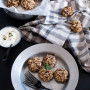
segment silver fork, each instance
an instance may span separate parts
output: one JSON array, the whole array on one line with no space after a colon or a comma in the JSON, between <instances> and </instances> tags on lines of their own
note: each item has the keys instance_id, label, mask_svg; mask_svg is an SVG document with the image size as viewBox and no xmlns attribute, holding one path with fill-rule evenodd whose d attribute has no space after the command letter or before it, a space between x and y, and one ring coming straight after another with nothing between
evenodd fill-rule
<instances>
[{"instance_id":1,"label":"silver fork","mask_svg":"<svg viewBox=\"0 0 90 90\"><path fill-rule=\"evenodd\" d=\"M25 78L24 77L24 82L23 83L32 88L36 90L51 90L51 89L44 87L41 83L41 81L40 81L31 74L29 70L28 72L24 74Z\"/></svg>"}]
</instances>

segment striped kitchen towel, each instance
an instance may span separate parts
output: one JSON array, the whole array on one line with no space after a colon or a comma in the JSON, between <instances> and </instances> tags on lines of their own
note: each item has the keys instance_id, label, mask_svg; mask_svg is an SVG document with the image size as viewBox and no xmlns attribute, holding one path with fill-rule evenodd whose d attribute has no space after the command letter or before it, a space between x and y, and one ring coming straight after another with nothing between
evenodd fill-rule
<instances>
[{"instance_id":1,"label":"striped kitchen towel","mask_svg":"<svg viewBox=\"0 0 90 90\"><path fill-rule=\"evenodd\" d=\"M83 31L79 33L75 33L71 32L70 28L70 24L66 23L65 21L69 20L67 19L69 18L64 17L63 18L61 14L62 8L64 8L66 6L71 6L74 10L76 12L81 10L81 6L76 2L77 0L73 1L75 0L70 1L70 0L67 1L59 0L56 1L51 1L50 5L49 10L48 16L44 17L45 16L38 16L38 18L33 21L29 22L24 25L19 27L19 29L21 29L23 36L23 37L25 40L34 42L41 43L46 42L56 44L62 46L65 44L71 49L73 54L77 57L79 62L83 63L87 61L90 61L90 31L88 28L90 26L89 23L90 23L89 14L87 12L75 13L75 15L69 19L79 20L82 22L83 26ZM83 11L85 8L86 7L83 7ZM67 41L69 43L64 43ZM83 0L79 1L82 2L82 1Z\"/></svg>"}]
</instances>

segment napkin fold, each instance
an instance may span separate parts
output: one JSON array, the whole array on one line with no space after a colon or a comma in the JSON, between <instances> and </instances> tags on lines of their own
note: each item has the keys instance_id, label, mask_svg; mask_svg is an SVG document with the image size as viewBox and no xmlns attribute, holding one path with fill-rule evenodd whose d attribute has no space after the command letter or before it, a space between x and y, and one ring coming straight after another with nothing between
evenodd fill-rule
<instances>
[{"instance_id":1,"label":"napkin fold","mask_svg":"<svg viewBox=\"0 0 90 90\"><path fill-rule=\"evenodd\" d=\"M90 21L89 16L87 12L76 13L75 14L71 19L74 20L72 19L76 20L80 20L82 22L83 26L83 31L82 31L79 33L77 33L71 32L70 28L70 24L66 23L65 20L66 22L68 18L64 17L62 17L61 13L62 9L66 6L71 6L74 10L76 12L76 11L80 11L81 6L75 0L69 1L68 2L64 0L65 1L60 0L62 1L56 0L58 1L51 1L50 3L49 12L48 16L44 17L46 16L38 16L36 20L29 22L24 25L19 27L19 29L21 29L23 36L23 37L25 40L30 42L30 41L38 43L41 43L46 42L56 44L62 46L65 44L71 49L73 54L78 58L78 61L82 62L82 63L86 61L90 60L90 30L88 28L90 25L89 26ZM84 11L85 8L86 7L82 7ZM81 2L83 1L81 0L81 1L79 0ZM65 42L68 41L68 43Z\"/></svg>"}]
</instances>

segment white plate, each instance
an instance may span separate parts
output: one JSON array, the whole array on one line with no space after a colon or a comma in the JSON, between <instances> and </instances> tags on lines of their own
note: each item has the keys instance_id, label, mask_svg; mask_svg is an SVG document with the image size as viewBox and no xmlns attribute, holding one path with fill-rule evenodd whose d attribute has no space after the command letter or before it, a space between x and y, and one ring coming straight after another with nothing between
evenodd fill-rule
<instances>
[{"instance_id":1,"label":"white plate","mask_svg":"<svg viewBox=\"0 0 90 90\"><path fill-rule=\"evenodd\" d=\"M32 89L23 84L23 74L27 68L26 63L25 63L30 57L35 56L39 56L40 58L44 57L42 56L49 53L52 54L54 54L55 55L57 59L57 63L58 63L60 64L56 64L55 68L54 69L55 71L57 67L59 68L63 68L69 71L69 80L64 84L59 84L61 83L57 84L59 83L55 82L54 78L52 81L45 83L42 81L42 84L47 87L52 89L53 90L75 90L76 86L78 82L79 74L77 65L74 59L69 52L68 52L64 49L59 46L51 44L47 44L45 43L43 44L38 44L30 47L26 49L20 54L19 55L16 59L13 65L11 73L11 77L12 83L15 89L16 90L32 90ZM34 74L35 76L37 75L35 74ZM54 86L53 84L54 82Z\"/></svg>"}]
</instances>

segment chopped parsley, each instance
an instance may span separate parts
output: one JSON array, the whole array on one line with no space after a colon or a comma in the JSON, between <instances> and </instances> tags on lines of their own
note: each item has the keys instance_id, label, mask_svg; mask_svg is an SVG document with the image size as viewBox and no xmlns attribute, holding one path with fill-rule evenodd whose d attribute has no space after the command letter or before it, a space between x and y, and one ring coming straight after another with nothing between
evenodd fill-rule
<instances>
[{"instance_id":1,"label":"chopped parsley","mask_svg":"<svg viewBox=\"0 0 90 90\"><path fill-rule=\"evenodd\" d=\"M6 38L3 38L3 40L6 40Z\"/></svg>"},{"instance_id":2,"label":"chopped parsley","mask_svg":"<svg viewBox=\"0 0 90 90\"><path fill-rule=\"evenodd\" d=\"M3 40L6 40L7 38L4 34L3 36Z\"/></svg>"},{"instance_id":3,"label":"chopped parsley","mask_svg":"<svg viewBox=\"0 0 90 90\"><path fill-rule=\"evenodd\" d=\"M90 27L88 27L89 29L90 31Z\"/></svg>"},{"instance_id":4,"label":"chopped parsley","mask_svg":"<svg viewBox=\"0 0 90 90\"><path fill-rule=\"evenodd\" d=\"M47 63L43 66L46 68L47 72L48 70L52 70L52 67L48 65L50 64Z\"/></svg>"},{"instance_id":5,"label":"chopped parsley","mask_svg":"<svg viewBox=\"0 0 90 90\"><path fill-rule=\"evenodd\" d=\"M9 33L9 37L12 37L14 35L11 33Z\"/></svg>"}]
</instances>

